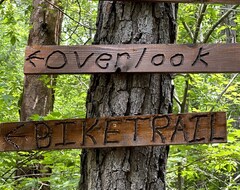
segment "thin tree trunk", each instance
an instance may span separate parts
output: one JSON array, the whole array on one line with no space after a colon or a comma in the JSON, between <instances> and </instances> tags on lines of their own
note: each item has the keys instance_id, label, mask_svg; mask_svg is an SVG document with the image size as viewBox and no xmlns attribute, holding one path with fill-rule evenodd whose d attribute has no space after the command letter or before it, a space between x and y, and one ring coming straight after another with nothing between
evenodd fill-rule
<instances>
[{"instance_id":1,"label":"thin tree trunk","mask_svg":"<svg viewBox=\"0 0 240 190\"><path fill-rule=\"evenodd\" d=\"M237 41L237 37L236 30L231 29L231 27L234 28L236 27L236 22L234 20L236 13L235 11L233 12L225 19L223 24L225 24L229 26L229 27L224 30L224 31L226 35L226 43L236 43ZM227 10L222 12L221 16L225 14L228 10L232 8L233 7L229 5L225 5L224 8Z\"/></svg>"},{"instance_id":2,"label":"thin tree trunk","mask_svg":"<svg viewBox=\"0 0 240 190\"><path fill-rule=\"evenodd\" d=\"M28 42L28 45L55 45L59 44L60 35L62 19L62 13L57 10L49 4L44 0L33 0L33 9L31 17L31 22L32 28L30 31ZM46 81L51 81L48 83L53 83L53 76L48 76L33 75L29 76L25 76L23 93L21 106L20 117L22 121L30 120L30 116L37 114L43 116L49 113L53 108L53 100L54 102L53 90L47 87ZM51 172L49 168L45 168L42 164L38 164L34 166L30 166L26 168L21 168L16 172L16 176L22 177L20 175L31 174L34 178L34 174L38 174L42 172L40 170L46 169L48 173ZM41 186L41 190L50 189L50 187L45 185ZM57 5L59 2L59 0L52 0L51 3ZM42 159L40 157L36 158L34 159ZM43 174L42 177L47 176Z\"/></svg>"},{"instance_id":3,"label":"thin tree trunk","mask_svg":"<svg viewBox=\"0 0 240 190\"><path fill-rule=\"evenodd\" d=\"M115 148L83 150L81 160L81 174L80 189L85 190L109 190L115 189L119 190L158 189L158 190L165 189L165 173L168 151L168 147L164 146L156 146L154 147ZM115 116L164 113L172 112L172 88L170 75L150 74L119 74L100 74L92 76L90 87L87 99L87 117L94 117ZM173 43L175 40L176 7L174 4L158 3L110 2L100 2L97 25L97 32L95 38L95 44L128 44Z\"/></svg>"}]
</instances>

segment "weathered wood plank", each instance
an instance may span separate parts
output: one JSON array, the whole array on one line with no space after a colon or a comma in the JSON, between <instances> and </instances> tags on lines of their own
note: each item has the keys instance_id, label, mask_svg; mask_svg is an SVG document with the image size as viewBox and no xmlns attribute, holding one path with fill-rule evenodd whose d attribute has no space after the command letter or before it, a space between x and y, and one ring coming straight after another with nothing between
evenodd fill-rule
<instances>
[{"instance_id":1,"label":"weathered wood plank","mask_svg":"<svg viewBox=\"0 0 240 190\"><path fill-rule=\"evenodd\" d=\"M127 44L125 45L97 45L75 46L31 46L26 48L26 61L24 67L24 74L58 74L109 73L121 72L134 73L148 72L153 73L217 73L240 72L240 44L214 44L192 45L175 45L171 44L167 45L159 44Z\"/></svg>"},{"instance_id":2,"label":"weathered wood plank","mask_svg":"<svg viewBox=\"0 0 240 190\"><path fill-rule=\"evenodd\" d=\"M0 151L27 150L46 150L61 149L84 148L122 147L133 146L165 145L172 144L193 144L226 142L226 114L223 112L215 112L211 113L197 113L179 114L157 115L135 116L117 117L86 119L72 119L53 121L32 121L26 122L4 123L0 124Z\"/></svg>"},{"instance_id":3,"label":"weathered wood plank","mask_svg":"<svg viewBox=\"0 0 240 190\"><path fill-rule=\"evenodd\" d=\"M213 3L212 4L216 3L223 4L240 4L240 0L120 0L123 1L139 1L154 2L160 2L175 3L205 3L209 4Z\"/></svg>"}]
</instances>

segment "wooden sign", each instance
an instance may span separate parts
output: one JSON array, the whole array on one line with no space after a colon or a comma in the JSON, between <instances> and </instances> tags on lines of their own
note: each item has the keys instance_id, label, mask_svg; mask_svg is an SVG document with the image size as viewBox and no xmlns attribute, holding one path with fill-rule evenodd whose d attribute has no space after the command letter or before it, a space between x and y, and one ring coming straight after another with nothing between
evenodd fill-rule
<instances>
[{"instance_id":1,"label":"wooden sign","mask_svg":"<svg viewBox=\"0 0 240 190\"><path fill-rule=\"evenodd\" d=\"M130 0L133 1L138 1L153 2L160 2L175 3L214 3L229 4L240 4L240 0ZM121 0L124 1L131 1L129 0Z\"/></svg>"},{"instance_id":2,"label":"wooden sign","mask_svg":"<svg viewBox=\"0 0 240 190\"><path fill-rule=\"evenodd\" d=\"M223 112L214 112L212 113L202 113L180 114L158 115L134 116L86 119L72 119L53 121L36 121L9 123L4 123L0 124L0 151L27 150L46 150L61 149L84 148L120 147L158 145L183 144L215 143L226 142L226 114Z\"/></svg>"},{"instance_id":3,"label":"wooden sign","mask_svg":"<svg viewBox=\"0 0 240 190\"><path fill-rule=\"evenodd\" d=\"M180 45L148 44L126 44L124 45L95 45L73 46L31 46L26 48L26 59L24 67L24 74L53 74L100 73L120 73L120 72L135 73L217 73L240 72L240 44L224 44Z\"/></svg>"}]
</instances>

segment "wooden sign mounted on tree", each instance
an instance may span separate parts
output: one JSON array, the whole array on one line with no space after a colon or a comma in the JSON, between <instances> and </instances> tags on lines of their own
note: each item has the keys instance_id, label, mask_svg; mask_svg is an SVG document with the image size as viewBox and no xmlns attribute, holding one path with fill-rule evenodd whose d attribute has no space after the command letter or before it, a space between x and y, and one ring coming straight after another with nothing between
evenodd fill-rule
<instances>
[{"instance_id":1,"label":"wooden sign mounted on tree","mask_svg":"<svg viewBox=\"0 0 240 190\"><path fill-rule=\"evenodd\" d=\"M123 1L135 1L133 2L139 1L154 2L159 2L174 3L214 3L229 4L240 4L240 0L120 0Z\"/></svg>"},{"instance_id":2,"label":"wooden sign mounted on tree","mask_svg":"<svg viewBox=\"0 0 240 190\"><path fill-rule=\"evenodd\" d=\"M26 59L24 67L24 74L66 74L101 73L113 73L117 72L138 73L217 73L240 72L240 44L219 44L187 45L175 45L171 44L167 45L159 44L129 44L125 45L98 45L76 46L28 46L26 49Z\"/></svg>"},{"instance_id":3,"label":"wooden sign mounted on tree","mask_svg":"<svg viewBox=\"0 0 240 190\"><path fill-rule=\"evenodd\" d=\"M136 146L161 145L178 144L188 144L215 143L226 142L226 114L222 112L215 112L211 113L200 113L157 115L135 116L116 117L87 119L72 119L53 121L36 121L9 123L4 123L0 124L0 151L23 150L47 150L60 149L83 148L121 147Z\"/></svg>"}]
</instances>

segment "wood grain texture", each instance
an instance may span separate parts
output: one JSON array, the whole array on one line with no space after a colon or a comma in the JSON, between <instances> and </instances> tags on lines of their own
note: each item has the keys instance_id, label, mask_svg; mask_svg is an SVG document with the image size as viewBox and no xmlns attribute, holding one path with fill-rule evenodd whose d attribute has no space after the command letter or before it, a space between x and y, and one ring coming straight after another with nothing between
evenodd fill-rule
<instances>
[{"instance_id":1,"label":"wood grain texture","mask_svg":"<svg viewBox=\"0 0 240 190\"><path fill-rule=\"evenodd\" d=\"M175 45L171 44L167 45L157 44L130 44L125 45L103 45L69 46L28 46L26 49L26 61L24 67L24 74L72 74L95 73L118 73L122 72L127 73L221 73L240 72L240 44L214 44L192 45Z\"/></svg>"},{"instance_id":2,"label":"wood grain texture","mask_svg":"<svg viewBox=\"0 0 240 190\"><path fill-rule=\"evenodd\" d=\"M228 4L240 4L240 0L120 0L123 1L129 1L136 2L140 1L151 2L160 2L175 3L207 3L211 4L211 3L215 4L213 3Z\"/></svg>"},{"instance_id":3,"label":"wood grain texture","mask_svg":"<svg viewBox=\"0 0 240 190\"><path fill-rule=\"evenodd\" d=\"M53 121L36 121L9 123L4 123L0 124L0 151L25 150L49 150L60 149L83 148L121 147L159 145L180 144L218 143L221 142L226 142L226 116L224 112L215 112L211 113L197 113L158 115L134 116L87 119L73 119Z\"/></svg>"}]
</instances>

